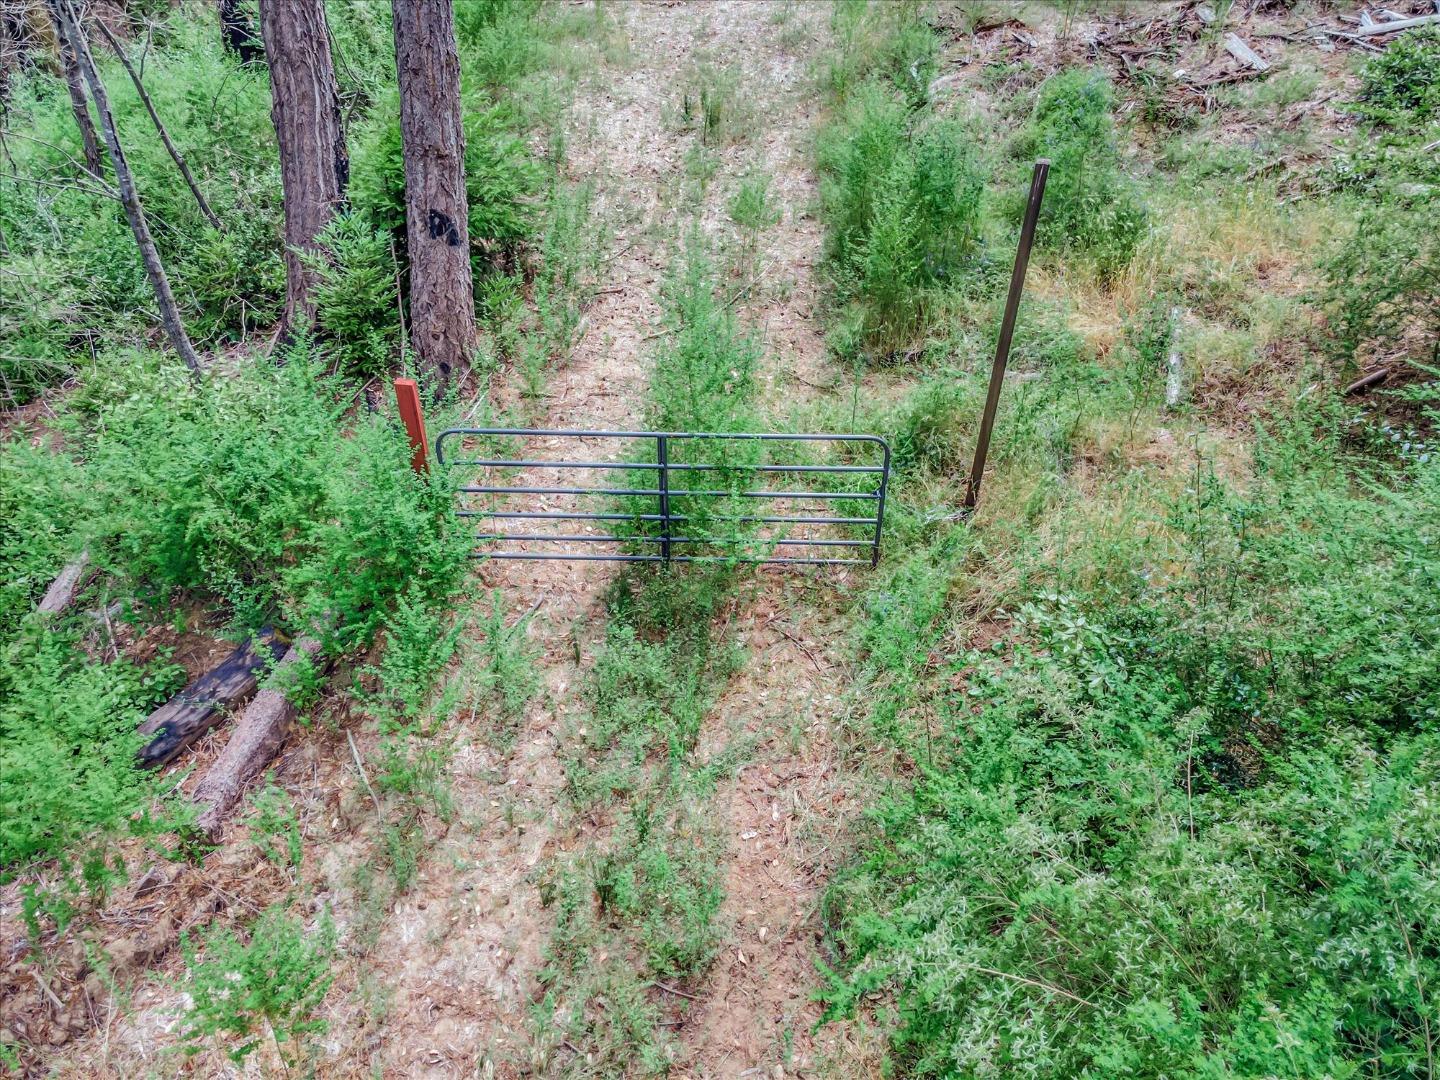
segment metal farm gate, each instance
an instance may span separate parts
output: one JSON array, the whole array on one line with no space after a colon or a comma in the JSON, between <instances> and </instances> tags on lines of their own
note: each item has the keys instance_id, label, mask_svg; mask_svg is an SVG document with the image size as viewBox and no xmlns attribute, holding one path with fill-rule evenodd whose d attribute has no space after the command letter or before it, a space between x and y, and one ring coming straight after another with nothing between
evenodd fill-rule
<instances>
[{"instance_id":1,"label":"metal farm gate","mask_svg":"<svg viewBox=\"0 0 1440 1080\"><path fill-rule=\"evenodd\" d=\"M689 563L736 561L761 564L874 566L878 563L891 451L884 439L874 435L553 430L505 428L451 428L440 433L435 444L437 462L461 473L459 516L479 520L475 556L497 559ZM597 443L614 446L614 458L595 460L589 447Z\"/></svg>"}]
</instances>

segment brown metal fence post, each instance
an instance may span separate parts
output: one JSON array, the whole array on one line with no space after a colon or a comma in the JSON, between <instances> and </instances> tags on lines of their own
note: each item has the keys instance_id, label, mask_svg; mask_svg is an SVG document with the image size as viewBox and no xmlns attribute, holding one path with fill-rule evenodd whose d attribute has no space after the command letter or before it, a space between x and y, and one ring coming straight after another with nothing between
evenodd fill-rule
<instances>
[{"instance_id":1,"label":"brown metal fence post","mask_svg":"<svg viewBox=\"0 0 1440 1080\"><path fill-rule=\"evenodd\" d=\"M963 505L967 509L975 508L983 476L1019 306L1050 163L1046 158L1035 161L1030 190L1005 307L973 462L967 481Z\"/></svg>"},{"instance_id":2,"label":"brown metal fence post","mask_svg":"<svg viewBox=\"0 0 1440 1080\"><path fill-rule=\"evenodd\" d=\"M406 428L413 453L411 464L417 475L423 475L428 469L429 445L417 385L414 379L400 378L393 381L399 412Z\"/></svg>"}]
</instances>

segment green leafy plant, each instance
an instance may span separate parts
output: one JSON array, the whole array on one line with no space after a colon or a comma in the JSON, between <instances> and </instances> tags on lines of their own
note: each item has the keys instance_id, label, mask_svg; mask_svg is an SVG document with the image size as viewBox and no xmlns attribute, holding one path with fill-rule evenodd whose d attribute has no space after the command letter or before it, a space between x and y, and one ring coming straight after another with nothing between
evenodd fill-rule
<instances>
[{"instance_id":1,"label":"green leafy plant","mask_svg":"<svg viewBox=\"0 0 1440 1080\"><path fill-rule=\"evenodd\" d=\"M1434 718L1440 715L1440 667L1414 649L1440 628L1435 547L1420 540L1437 528L1435 461L1401 475L1367 467L1358 476L1378 498L1334 475L1336 420L1324 412L1299 415L1263 444L1258 484L1243 494L1203 471L1170 501L1162 520L1133 520L1064 550L1033 545L1003 641L984 649L954 644L943 582L963 564L968 544L923 548L878 588L865 636L873 731L906 748L918 780L876 804L866 855L836 882L826 905L844 962L826 990L831 1016L846 1014L879 990L895 995L892 1067L909 1076L1066 1076L1411 1075L1429 1060L1426 987L1439 975L1428 913L1435 855L1429 831L1412 826L1433 797Z\"/></svg>"},{"instance_id":2,"label":"green leafy plant","mask_svg":"<svg viewBox=\"0 0 1440 1080\"><path fill-rule=\"evenodd\" d=\"M271 862L299 869L303 858L303 838L300 831L299 820L289 795L274 782L273 775L267 775L265 784L252 800L253 811L249 820L251 839L258 851Z\"/></svg>"},{"instance_id":3,"label":"green leafy plant","mask_svg":"<svg viewBox=\"0 0 1440 1080\"><path fill-rule=\"evenodd\" d=\"M1113 93L1108 75L1095 69L1071 68L1049 78L1041 88L1031 121L1017 142L1016 152L1048 158L1051 163L1037 239L1046 246L1086 253L1102 277L1111 278L1127 266L1147 228L1147 213L1135 184L1121 172L1115 137Z\"/></svg>"},{"instance_id":4,"label":"green leafy plant","mask_svg":"<svg viewBox=\"0 0 1440 1080\"><path fill-rule=\"evenodd\" d=\"M871 83L852 94L840 119L824 133L819 153L827 228L827 257L839 301L853 305L855 344L841 351L867 351L884 358L912 343L924 327L939 290L961 278L977 247L982 180L963 132L953 123L917 121L887 88Z\"/></svg>"},{"instance_id":5,"label":"green leafy plant","mask_svg":"<svg viewBox=\"0 0 1440 1080\"><path fill-rule=\"evenodd\" d=\"M302 1065L308 1053L307 1040L327 1029L328 1023L317 1014L334 977L332 973L336 935L328 910L321 913L313 929L278 905L265 910L243 938L227 928L213 928L197 941L186 934L181 943L188 972L180 985L192 1002L183 1019L188 1054L200 1052L209 1041L222 1037L234 1044L227 1048L228 1057L239 1063L257 1050L268 1033L287 1071Z\"/></svg>"},{"instance_id":6,"label":"green leafy plant","mask_svg":"<svg viewBox=\"0 0 1440 1080\"><path fill-rule=\"evenodd\" d=\"M398 274L387 237L356 214L343 214L332 219L315 239L322 252L303 256L315 279L316 326L324 349L332 355L342 371L369 378L390 368L400 344Z\"/></svg>"},{"instance_id":7,"label":"green leafy plant","mask_svg":"<svg viewBox=\"0 0 1440 1080\"><path fill-rule=\"evenodd\" d=\"M1381 53L1367 60L1361 71L1361 87L1358 97L1358 111L1373 123L1390 126L1423 125L1440 117L1440 28L1430 24L1404 32Z\"/></svg>"},{"instance_id":8,"label":"green leafy plant","mask_svg":"<svg viewBox=\"0 0 1440 1080\"><path fill-rule=\"evenodd\" d=\"M1320 264L1324 282L1317 298L1329 316L1335 353L1350 360L1367 351L1382 350L1432 364L1440 355L1440 243L1428 220L1433 208L1433 190L1440 177L1432 147L1440 122L1440 33L1431 27L1408 31L1390 48L1364 65L1357 111L1365 121L1365 131L1333 168L1337 184L1355 192L1359 200L1352 225L1339 227Z\"/></svg>"}]
</instances>

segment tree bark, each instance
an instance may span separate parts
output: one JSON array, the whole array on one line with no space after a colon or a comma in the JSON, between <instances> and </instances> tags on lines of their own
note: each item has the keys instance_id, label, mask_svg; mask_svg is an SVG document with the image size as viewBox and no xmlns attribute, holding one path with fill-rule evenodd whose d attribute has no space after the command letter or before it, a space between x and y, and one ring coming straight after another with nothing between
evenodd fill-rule
<instances>
[{"instance_id":1,"label":"tree bark","mask_svg":"<svg viewBox=\"0 0 1440 1080\"><path fill-rule=\"evenodd\" d=\"M130 77L166 149L181 173L203 215L212 226L218 230L222 227L220 221L202 194L184 158L176 147L156 110L140 77L120 44L102 21L96 19L96 25Z\"/></svg>"},{"instance_id":2,"label":"tree bark","mask_svg":"<svg viewBox=\"0 0 1440 1080\"><path fill-rule=\"evenodd\" d=\"M60 0L49 0L49 10L56 29L56 36L62 70L71 102L73 114L82 139L85 167L90 174L98 179L104 179L102 153L89 110L82 74L74 52L61 28Z\"/></svg>"},{"instance_id":3,"label":"tree bark","mask_svg":"<svg viewBox=\"0 0 1440 1080\"><path fill-rule=\"evenodd\" d=\"M314 306L310 295L313 278L301 255L318 250L314 239L343 204L349 169L323 0L261 0L260 11L261 29L270 69L272 96L272 116L279 146L284 201L287 290L282 337L313 324Z\"/></svg>"},{"instance_id":4,"label":"tree bark","mask_svg":"<svg viewBox=\"0 0 1440 1080\"><path fill-rule=\"evenodd\" d=\"M165 764L222 720L222 710L236 705L255 691L259 677L270 663L279 659L286 650L272 628L267 627L231 652L220 664L192 681L180 692L151 714L138 730L151 738L138 755L141 766L156 767Z\"/></svg>"},{"instance_id":5,"label":"tree bark","mask_svg":"<svg viewBox=\"0 0 1440 1080\"><path fill-rule=\"evenodd\" d=\"M406 187L407 246L410 265L411 338L430 392L438 397L467 375L477 342L468 237L464 160L465 150L461 112L459 66L451 0L393 0L393 25L400 99Z\"/></svg>"},{"instance_id":6,"label":"tree bark","mask_svg":"<svg viewBox=\"0 0 1440 1080\"><path fill-rule=\"evenodd\" d=\"M155 295L162 324L171 343L195 378L201 373L200 359L187 335L164 268L150 232L142 204L120 142L106 92L71 0L55 0L62 35L73 51L96 107L100 129L111 161L122 203L136 240L145 269Z\"/></svg>"},{"instance_id":7,"label":"tree bark","mask_svg":"<svg viewBox=\"0 0 1440 1080\"><path fill-rule=\"evenodd\" d=\"M221 754L195 788L192 799L201 809L197 824L201 832L213 841L218 838L223 822L238 801L246 785L263 771L283 743L296 710L295 706L281 690L267 687L256 695L238 719L234 731ZM300 637L277 666L276 672L317 656L322 645L316 639Z\"/></svg>"},{"instance_id":8,"label":"tree bark","mask_svg":"<svg viewBox=\"0 0 1440 1080\"><path fill-rule=\"evenodd\" d=\"M265 60L264 50L247 13L242 9L240 0L220 0L218 5L222 39L225 49L235 55L243 66L263 64Z\"/></svg>"}]
</instances>

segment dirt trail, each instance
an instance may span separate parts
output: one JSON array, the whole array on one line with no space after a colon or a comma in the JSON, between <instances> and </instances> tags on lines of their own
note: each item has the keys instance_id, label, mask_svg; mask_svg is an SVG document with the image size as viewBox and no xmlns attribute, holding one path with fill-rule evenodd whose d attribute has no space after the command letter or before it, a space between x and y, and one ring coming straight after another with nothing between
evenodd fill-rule
<instances>
[{"instance_id":1,"label":"dirt trail","mask_svg":"<svg viewBox=\"0 0 1440 1080\"><path fill-rule=\"evenodd\" d=\"M544 1048L531 1046L528 1016L554 915L541 905L535 874L553 855L573 847L578 835L564 813L564 774L557 741L567 715L580 707L575 694L583 675L577 661L589 626L601 624L601 597L615 570L612 563L490 562L477 577L476 589L500 589L512 620L534 609L530 635L540 649L543 684L507 753L496 750L482 715L473 732L460 731L451 778L461 828L455 828L425 861L420 882L395 909L371 965L384 973L394 996L384 1030L384 1061L397 1075L474 1076L477 1065L504 1077L542 1064ZM586 314L586 330L571 354L546 376L546 407L538 427L618 429L640 427L650 372L645 343L658 316L656 296L664 266L664 194L679 159L662 119L671 94L666 72L692 49L691 16L653 5L620 5L610 10L623 25L631 50L627 69L601 68L580 88L571 118L569 175L596 180L596 210L610 234L610 249L600 275L601 290ZM539 458L612 457L617 447L603 440L536 439L525 450Z\"/></svg>"}]
</instances>

